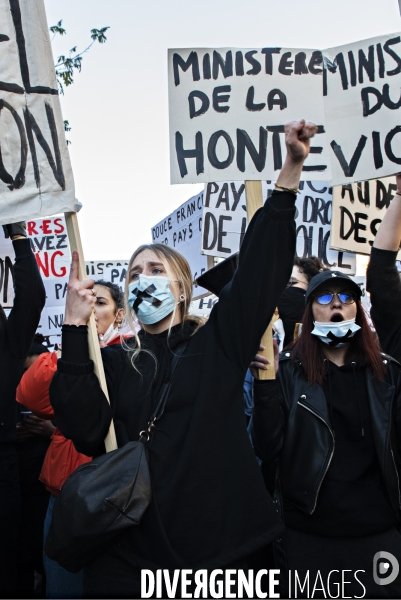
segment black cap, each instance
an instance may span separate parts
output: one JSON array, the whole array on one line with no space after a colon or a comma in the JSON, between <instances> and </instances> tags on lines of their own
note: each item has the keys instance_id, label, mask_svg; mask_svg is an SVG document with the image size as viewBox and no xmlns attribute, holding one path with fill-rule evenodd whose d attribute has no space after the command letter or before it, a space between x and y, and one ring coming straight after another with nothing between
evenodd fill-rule
<instances>
[{"instance_id":1,"label":"black cap","mask_svg":"<svg viewBox=\"0 0 401 600\"><path fill-rule=\"evenodd\" d=\"M217 296L219 296L224 286L230 282L236 270L238 262L238 253L231 256L210 269L197 278L196 281L199 286L203 287Z\"/></svg>"},{"instance_id":2,"label":"black cap","mask_svg":"<svg viewBox=\"0 0 401 600\"><path fill-rule=\"evenodd\" d=\"M346 283L350 290L354 292L357 295L358 299L361 297L362 293L361 289L349 276L344 273L337 271L323 271L312 278L309 284L306 294L305 299L306 304L312 295L320 288L324 287L332 283Z\"/></svg>"}]
</instances>

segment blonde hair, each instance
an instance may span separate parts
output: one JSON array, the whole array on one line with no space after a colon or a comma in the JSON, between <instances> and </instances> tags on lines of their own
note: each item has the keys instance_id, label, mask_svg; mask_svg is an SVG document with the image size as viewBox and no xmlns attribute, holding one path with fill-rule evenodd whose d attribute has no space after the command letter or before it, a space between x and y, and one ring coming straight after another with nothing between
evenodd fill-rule
<instances>
[{"instance_id":1,"label":"blonde hair","mask_svg":"<svg viewBox=\"0 0 401 600\"><path fill-rule=\"evenodd\" d=\"M125 284L125 309L126 319L130 325L135 337L135 347L127 345L125 347L131 354L131 363L137 371L135 361L142 350L148 353L154 358L157 367L156 357L150 351L142 349L140 340L136 330L132 316L132 310L128 303L129 274L136 257L145 250L149 250L155 253L155 254L165 267L167 275L170 279L177 281L184 299L176 304L172 313L169 327L168 336L170 335L172 324L175 318L177 309L179 310L181 323L189 322L193 322L195 326L192 336L205 323L205 319L189 314L190 305L192 300L192 292L193 280L191 270L188 261L178 252L167 245L155 243L156 244L145 244L138 247L131 257L127 269L127 274Z\"/></svg>"}]
</instances>

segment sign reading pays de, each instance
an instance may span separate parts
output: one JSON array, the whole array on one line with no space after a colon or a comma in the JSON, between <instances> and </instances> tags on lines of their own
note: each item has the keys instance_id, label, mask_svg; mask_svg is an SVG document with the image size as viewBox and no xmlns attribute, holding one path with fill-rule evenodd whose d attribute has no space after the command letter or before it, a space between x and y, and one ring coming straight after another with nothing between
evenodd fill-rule
<instances>
[{"instance_id":1,"label":"sign reading pays de","mask_svg":"<svg viewBox=\"0 0 401 600\"><path fill-rule=\"evenodd\" d=\"M350 274L356 273L356 259L354 254L348 254L331 249L330 232L332 213L332 191L327 182L308 181L301 182L299 195L297 195L296 210L297 255L301 257L317 256L327 265ZM205 198L203 216L202 245L202 251L206 254L225 258L238 251L247 227L247 221L245 197L245 182L236 182L213 182L205 185ZM274 188L271 182L262 181L262 188L263 198L267 199Z\"/></svg>"},{"instance_id":2,"label":"sign reading pays de","mask_svg":"<svg viewBox=\"0 0 401 600\"><path fill-rule=\"evenodd\" d=\"M333 212L331 234L331 243L332 247L342 250L364 254L370 254L375 236L385 213L397 189L395 177L383 178L356 184L339 186L334 188L333 199ZM397 257L401 259L401 250Z\"/></svg>"},{"instance_id":3,"label":"sign reading pays de","mask_svg":"<svg viewBox=\"0 0 401 600\"><path fill-rule=\"evenodd\" d=\"M74 182L65 137L50 40L43 0L0 0L0 143L1 149L0 172L0 224L5 224L78 209L75 199Z\"/></svg>"},{"instance_id":4,"label":"sign reading pays de","mask_svg":"<svg viewBox=\"0 0 401 600\"><path fill-rule=\"evenodd\" d=\"M164 219L154 226L151 231L153 243L162 243L172 247L182 254L187 260L191 268L192 275L194 280L206 271L208 267L207 262L207 257L201 253L202 220L203 200L203 191L199 194L191 198ZM193 294L197 297L204 294L208 291L194 283Z\"/></svg>"},{"instance_id":5,"label":"sign reading pays de","mask_svg":"<svg viewBox=\"0 0 401 600\"><path fill-rule=\"evenodd\" d=\"M247 49L178 49L168 51L171 183L189 183L233 180L271 180L276 178L285 156L284 124L302 117L319 125L318 134L312 141L312 150L304 166L304 179L330 181L335 185L394 174L401 163L401 129L397 111L400 107L401 69L401 36L396 33L321 51L316 50L277 48Z\"/></svg>"}]
</instances>

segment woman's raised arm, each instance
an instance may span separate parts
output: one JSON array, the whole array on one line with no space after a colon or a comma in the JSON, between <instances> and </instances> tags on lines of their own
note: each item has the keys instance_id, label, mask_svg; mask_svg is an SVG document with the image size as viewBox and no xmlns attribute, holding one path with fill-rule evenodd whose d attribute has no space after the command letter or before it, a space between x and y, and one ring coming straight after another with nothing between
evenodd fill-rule
<instances>
[{"instance_id":1,"label":"woman's raised arm","mask_svg":"<svg viewBox=\"0 0 401 600\"><path fill-rule=\"evenodd\" d=\"M248 228L240 251L238 268L231 282L222 290L219 300L211 314L209 321L216 331L216 340L230 360L244 373L257 352L261 338L269 323L279 299L285 288L291 273L295 251L296 235L294 218L296 194L304 162L309 153L310 139L316 132L316 125L303 121L287 123L285 130L287 153L286 159L277 181L277 189L266 201L264 206L256 212Z\"/></svg>"},{"instance_id":2,"label":"woman's raised arm","mask_svg":"<svg viewBox=\"0 0 401 600\"><path fill-rule=\"evenodd\" d=\"M367 273L367 289L371 296L371 316L384 351L401 362L401 313L400 309L401 299L401 280L396 265L396 259L401 240L401 196L396 193L381 223L374 241ZM401 195L401 174L397 174L397 190Z\"/></svg>"},{"instance_id":3,"label":"woman's raised arm","mask_svg":"<svg viewBox=\"0 0 401 600\"><path fill-rule=\"evenodd\" d=\"M78 452L91 456L95 456L104 451L103 442L108 430L112 416L112 411L108 402L93 371L93 364L89 356L87 323L95 305L96 296L93 290L94 281L90 279L79 281L78 276L78 252L73 252L66 302L65 319L62 332L62 357L58 362L58 367L50 386L50 400L54 410L57 424L65 437L72 440ZM112 368L108 374L108 365L105 364L106 377L109 383L112 376ZM111 403L113 398L109 390Z\"/></svg>"}]
</instances>

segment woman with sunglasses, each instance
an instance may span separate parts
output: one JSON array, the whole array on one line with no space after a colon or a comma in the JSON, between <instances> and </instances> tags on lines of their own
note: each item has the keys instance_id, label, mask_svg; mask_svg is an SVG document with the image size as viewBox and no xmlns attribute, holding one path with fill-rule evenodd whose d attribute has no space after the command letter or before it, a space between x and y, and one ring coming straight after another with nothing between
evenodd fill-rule
<instances>
[{"instance_id":1,"label":"woman with sunglasses","mask_svg":"<svg viewBox=\"0 0 401 600\"><path fill-rule=\"evenodd\" d=\"M289 594L291 581L293 597L340 597L349 597L386 598L400 597L401 589L399 578L385 586L374 579L373 565L375 555L382 551L390 552L401 563L401 537L397 530L399 523L400 495L399 482L400 462L399 457L401 406L401 368L389 356L381 355L376 337L369 328L360 300L361 289L344 273L327 271L317 275L312 279L306 294L306 305L301 334L290 350L281 355L277 381L255 381L254 437L255 451L267 463L278 462L274 501L286 524L286 533L274 542L277 565L281 570L282 595ZM295 571L302 586L309 572L309 587L293 589ZM382 578L386 565L378 572Z\"/></svg>"}]
</instances>

